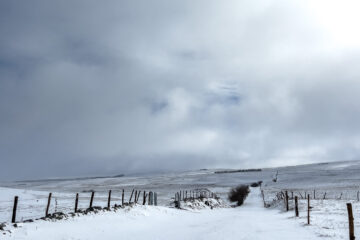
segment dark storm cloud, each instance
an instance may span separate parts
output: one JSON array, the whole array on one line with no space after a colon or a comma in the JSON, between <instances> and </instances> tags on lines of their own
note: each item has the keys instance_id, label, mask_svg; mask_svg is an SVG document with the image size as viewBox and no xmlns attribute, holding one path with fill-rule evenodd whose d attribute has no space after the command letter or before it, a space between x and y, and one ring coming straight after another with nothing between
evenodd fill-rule
<instances>
[{"instance_id":1,"label":"dark storm cloud","mask_svg":"<svg viewBox=\"0 0 360 240\"><path fill-rule=\"evenodd\" d=\"M342 33L340 38L319 22L309 2L263 1L232 1L225 4L219 1L154 1L30 1L1 1L0 6L0 137L1 180L14 179L93 174L97 175L124 172L143 172L211 167L251 167L281 165L360 158L359 109L360 73L357 68L360 62L360 47L347 39L357 39L356 30Z\"/></svg>"}]
</instances>

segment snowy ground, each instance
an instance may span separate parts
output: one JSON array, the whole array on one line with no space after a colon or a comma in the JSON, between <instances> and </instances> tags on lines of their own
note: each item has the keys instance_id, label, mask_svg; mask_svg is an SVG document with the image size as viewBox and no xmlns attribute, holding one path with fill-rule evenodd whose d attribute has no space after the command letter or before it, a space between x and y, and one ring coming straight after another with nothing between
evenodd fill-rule
<instances>
[{"instance_id":1,"label":"snowy ground","mask_svg":"<svg viewBox=\"0 0 360 240\"><path fill-rule=\"evenodd\" d=\"M40 222L35 224L25 224L26 227L16 230L16 232L29 231L33 228L49 229L73 223L80 222L79 229L83 221L94 221L107 218L120 222L129 221L141 232L147 228L146 221L153 221L159 224L164 217L164 223L169 231L176 226L186 229L197 226L193 231L204 231L202 234L206 235L204 223L196 218L213 219L218 218L220 223L226 223L226 218L232 219L228 224L232 227L231 221L240 221L234 224L243 230L248 228L240 227L241 221L237 217L248 219L255 217L250 214L250 210L255 212L260 216L270 214L274 220L278 216L280 222L288 220L286 224L294 224L299 228L308 230L316 236L320 236L327 239L348 239L348 229L346 203L353 202L355 225L355 233L360 233L360 203L356 201L360 183L360 162L340 162L265 169L260 172L244 172L220 174L214 174L215 170L204 170L143 176L135 176L116 178L109 178L63 181L38 181L6 182L0 183L0 222L10 222L14 195L20 196L17 217L18 221L43 217L45 213L45 209L48 193L52 192L53 196L49 212L62 211L66 213L73 212L75 193L80 193L79 208L87 208L89 204L90 190L96 190L94 205L105 207L107 203L107 190L112 189L112 204L121 203L121 190L125 188L125 202L127 202L133 188L141 190L158 192L159 207L144 207L139 206L129 212L109 213L93 216L86 216L57 223ZM300 218L295 219L293 211L284 214L282 204L275 209L253 209L249 206L239 209L204 210L199 213L185 212L181 215L178 210L168 208L176 191L199 188L207 188L214 192L225 200L229 189L239 184L250 184L262 180L266 199L269 203L278 191L285 190L293 191L297 195L316 192L317 199L310 202L313 207L311 214L311 226L305 226L305 200L300 200ZM259 220L259 226L246 226L250 229L258 229L265 232L267 228ZM279 171L277 183L272 181L273 176ZM209 223L210 228L226 228L226 226L219 226L215 227ZM326 194L326 200L319 200ZM195 219L201 223L199 224L191 220ZM237 211L241 214L243 210L243 215L237 215ZM251 205L252 201L245 204ZM292 238L297 239L297 235ZM341 195L342 199L338 199Z\"/></svg>"},{"instance_id":2,"label":"snowy ground","mask_svg":"<svg viewBox=\"0 0 360 240\"><path fill-rule=\"evenodd\" d=\"M147 206L138 206L132 209L123 209L116 212L108 212L97 215L85 216L57 222L49 222L41 221L33 223L21 224L20 228L12 229L13 233L5 235L3 239L19 239L33 240L50 239L57 240L72 239L93 240L104 239L110 240L115 239L152 239L163 240L174 239L204 239L208 240L229 239L241 239L245 240L262 239L275 239L279 240L297 239L308 240L319 239L314 233L307 228L301 227L299 223L284 214L279 214L279 210L264 209L258 190L254 188L243 207L237 208L227 208L211 210L189 211L173 209L174 208Z\"/></svg>"},{"instance_id":3,"label":"snowy ground","mask_svg":"<svg viewBox=\"0 0 360 240\"><path fill-rule=\"evenodd\" d=\"M360 230L360 203L356 201L340 200L315 200L311 199L310 203L311 207L313 207L310 213L311 220L310 227L307 223L307 200L303 199L304 200L299 200L299 210L300 214L299 218L295 218L294 214L295 215L293 207L294 204L292 200L290 200L290 211L286 213L281 213L286 215L295 220L303 226L305 226L317 235L329 239L349 239L348 232L348 216L347 212L346 203L351 202L353 209L355 229L355 236L359 236Z\"/></svg>"}]
</instances>

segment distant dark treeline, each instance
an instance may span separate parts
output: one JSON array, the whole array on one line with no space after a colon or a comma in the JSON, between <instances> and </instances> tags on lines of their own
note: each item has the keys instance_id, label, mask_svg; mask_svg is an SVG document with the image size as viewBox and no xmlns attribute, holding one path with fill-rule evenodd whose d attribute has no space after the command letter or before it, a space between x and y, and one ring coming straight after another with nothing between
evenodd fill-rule
<instances>
[{"instance_id":1,"label":"distant dark treeline","mask_svg":"<svg viewBox=\"0 0 360 240\"><path fill-rule=\"evenodd\" d=\"M261 169L241 169L237 170L229 170L219 171L215 171L216 174L230 173L245 172L258 172L263 170Z\"/></svg>"},{"instance_id":2,"label":"distant dark treeline","mask_svg":"<svg viewBox=\"0 0 360 240\"><path fill-rule=\"evenodd\" d=\"M103 176L87 177L69 178L59 178L47 179L29 180L24 180L14 181L19 183L26 182L52 182L69 181L86 180L98 179L107 178L118 178L126 176L123 174L117 174L119 175L111 176Z\"/></svg>"}]
</instances>

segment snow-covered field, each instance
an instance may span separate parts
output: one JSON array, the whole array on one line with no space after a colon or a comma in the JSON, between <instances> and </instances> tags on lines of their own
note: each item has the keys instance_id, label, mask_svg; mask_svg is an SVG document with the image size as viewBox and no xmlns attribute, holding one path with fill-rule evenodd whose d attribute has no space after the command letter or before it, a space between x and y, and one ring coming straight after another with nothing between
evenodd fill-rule
<instances>
[{"instance_id":1,"label":"snow-covered field","mask_svg":"<svg viewBox=\"0 0 360 240\"><path fill-rule=\"evenodd\" d=\"M282 212L297 222L299 222L302 226L306 226L308 228L318 236L324 237L328 239L349 239L348 226L348 216L347 212L346 203L352 203L354 217L355 219L354 223L355 225L355 236L359 236L360 232L360 204L358 201L340 200L312 200L310 201L312 209L310 213L310 225L307 225L307 200L303 200L299 200L299 208L300 214L299 218L295 218L294 214L295 215L293 207L294 204L292 200L290 200L290 208L291 210L287 213ZM284 212L285 207L282 207Z\"/></svg>"},{"instance_id":2,"label":"snow-covered field","mask_svg":"<svg viewBox=\"0 0 360 240\"><path fill-rule=\"evenodd\" d=\"M49 222L43 221L35 223L22 224L10 234L5 235L3 239L21 239L34 240L51 239L55 240L72 239L94 239L92 240L105 239L109 240L116 239L156 239L160 240L177 239L202 239L206 240L231 239L287 239L299 237L304 240L312 240L317 238L312 232L305 228L303 228L295 221L293 221L286 216L278 213L278 210L267 210L263 208L258 189L254 189L248 200L242 208L226 208L210 210L208 209L197 211L187 211L164 207L146 206L138 206L130 210L126 208L113 212L107 212L96 215L85 216L57 222Z\"/></svg>"},{"instance_id":3,"label":"snow-covered field","mask_svg":"<svg viewBox=\"0 0 360 240\"><path fill-rule=\"evenodd\" d=\"M51 239L98 239L100 233L107 239L118 237L126 239L144 239L145 235L153 239L190 239L194 238L207 239L272 239L276 238L311 239L323 238L332 239L348 239L348 227L346 205L347 201L353 203L355 222L355 233L359 232L360 222L360 204L356 201L360 183L360 162L339 162L333 163L307 165L264 169L260 172L243 172L220 174L215 174L213 170L204 170L143 176L62 181L33 181L0 183L0 222L10 222L14 195L19 196L19 202L17 220L23 220L44 217L47 198L49 192L53 193L50 211L73 212L74 207L75 193L80 193L79 208L87 208L89 204L90 190L96 191L94 205L105 207L107 203L107 190L112 189L112 204L121 203L121 190L125 188L125 201L128 201L133 188L144 191L154 191L158 193L159 207L147 206L137 206L131 209L120 209L115 212L105 212L95 215L77 217L57 222L37 221L33 223L20 224L20 228L10 230L14 232L4 237L12 239L42 239L38 236L46 236L52 232L57 232L59 237L51 235ZM240 184L247 184L262 180L266 201L270 202L278 191L285 190L293 191L297 195L311 193L316 190L317 199L310 202L313 207L311 214L311 226L306 225L305 200L300 200L300 218L295 218L293 211L284 212L281 204L271 209L264 209L261 197L255 188L244 206L240 208L208 209L195 212L168 208L176 191L183 190L189 190L199 188L206 188L214 192L225 200L230 188ZM271 181L278 170L278 182ZM326 200L321 200L326 192Z\"/></svg>"}]
</instances>

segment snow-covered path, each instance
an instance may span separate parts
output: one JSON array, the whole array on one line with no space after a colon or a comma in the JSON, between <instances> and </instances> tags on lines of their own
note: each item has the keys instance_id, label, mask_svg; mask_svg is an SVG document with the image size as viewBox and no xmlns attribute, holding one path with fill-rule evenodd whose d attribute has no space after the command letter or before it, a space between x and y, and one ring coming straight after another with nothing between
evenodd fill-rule
<instances>
[{"instance_id":1,"label":"snow-covered path","mask_svg":"<svg viewBox=\"0 0 360 240\"><path fill-rule=\"evenodd\" d=\"M263 209L258 189L253 189L245 203L242 207L229 209L203 210L199 212L194 212L172 209L161 207L138 206L130 210L120 210L117 212L110 212L88 216L84 216L67 220L55 222L46 222L42 221L34 223L24 224L21 228L15 229L11 235L3 236L7 239L16 239L39 240L46 239L59 240L72 239L114 240L123 239L128 240L135 239L162 240L177 239L182 240L187 239L208 240L231 239L244 240L275 239L279 240L297 239L308 240L319 239L310 230L302 226L297 221L288 218L286 214L281 214L276 210Z\"/></svg>"}]
</instances>

